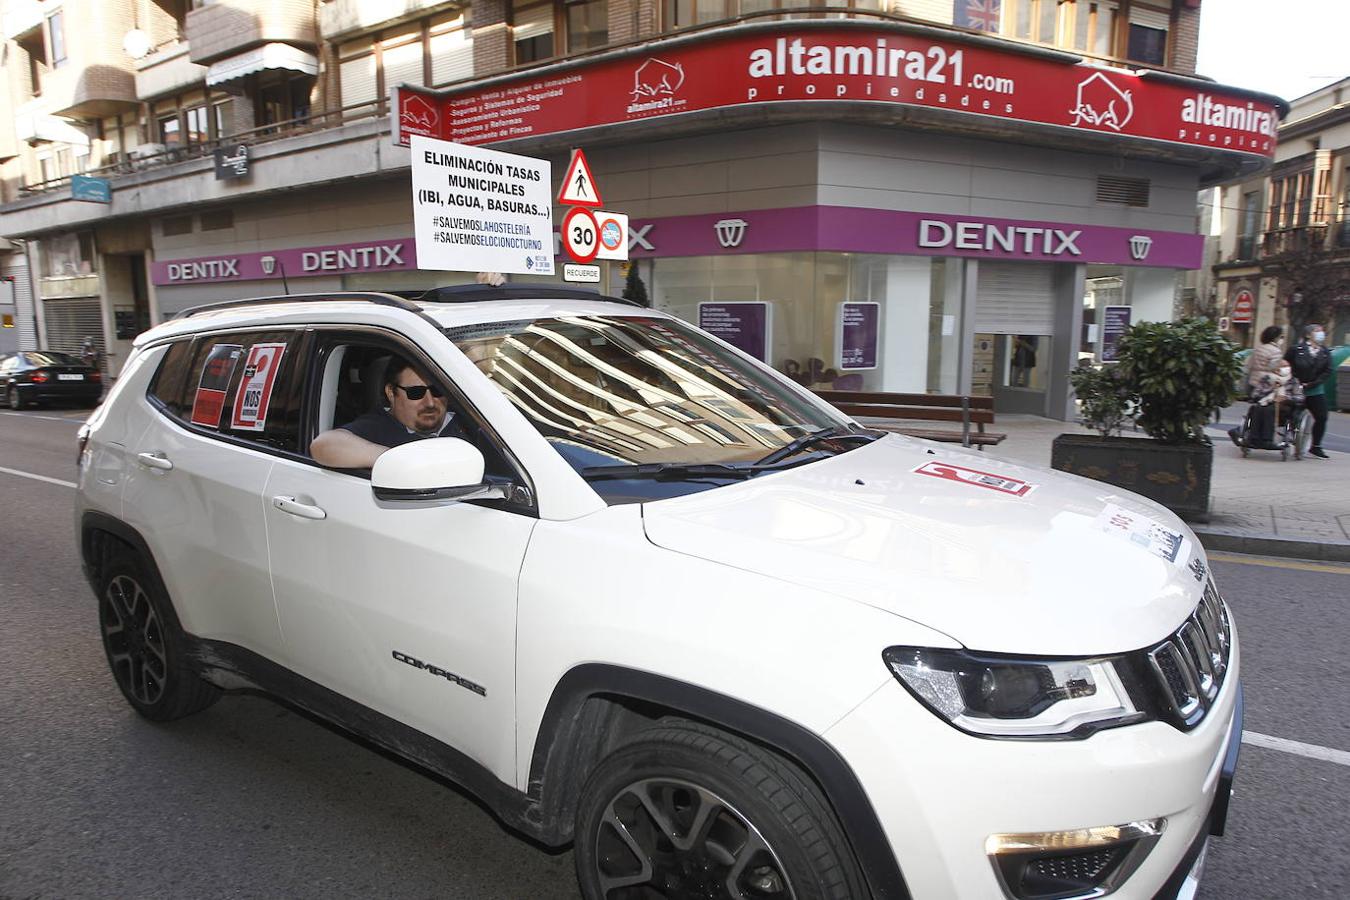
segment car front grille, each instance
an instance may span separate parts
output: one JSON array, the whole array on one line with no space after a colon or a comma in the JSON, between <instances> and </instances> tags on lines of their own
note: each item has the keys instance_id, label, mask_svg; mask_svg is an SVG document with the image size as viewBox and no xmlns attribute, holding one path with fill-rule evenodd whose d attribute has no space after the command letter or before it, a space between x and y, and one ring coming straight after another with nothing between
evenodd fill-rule
<instances>
[{"instance_id":1,"label":"car front grille","mask_svg":"<svg viewBox=\"0 0 1350 900\"><path fill-rule=\"evenodd\" d=\"M1147 658L1165 703L1184 728L1193 728L1202 720L1220 691L1229 666L1231 647L1231 625L1227 610L1211 579L1207 584L1201 602L1183 625L1166 640L1147 651Z\"/></svg>"}]
</instances>

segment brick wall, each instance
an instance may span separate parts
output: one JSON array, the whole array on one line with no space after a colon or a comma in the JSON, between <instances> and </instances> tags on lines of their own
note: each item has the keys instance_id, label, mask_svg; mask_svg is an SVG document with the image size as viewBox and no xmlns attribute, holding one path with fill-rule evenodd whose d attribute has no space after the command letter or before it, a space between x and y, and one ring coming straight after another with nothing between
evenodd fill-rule
<instances>
[{"instance_id":1,"label":"brick wall","mask_svg":"<svg viewBox=\"0 0 1350 900\"><path fill-rule=\"evenodd\" d=\"M318 31L314 0L218 0L218 2L193 10L187 16L187 35L190 42L192 62L208 64L267 42L279 42L312 48L317 43Z\"/></svg>"},{"instance_id":2,"label":"brick wall","mask_svg":"<svg viewBox=\"0 0 1350 900\"><path fill-rule=\"evenodd\" d=\"M475 75L482 78L511 66L511 55L509 43L509 29L507 25L508 5L507 0L475 0L472 7L471 18L473 33L473 47Z\"/></svg>"},{"instance_id":3,"label":"brick wall","mask_svg":"<svg viewBox=\"0 0 1350 900\"><path fill-rule=\"evenodd\" d=\"M1168 62L1170 70L1185 74L1194 74L1196 65L1199 25L1201 12L1198 2L1195 8L1188 8L1179 2L1174 5L1174 9L1170 40L1170 58Z\"/></svg>"}]
</instances>

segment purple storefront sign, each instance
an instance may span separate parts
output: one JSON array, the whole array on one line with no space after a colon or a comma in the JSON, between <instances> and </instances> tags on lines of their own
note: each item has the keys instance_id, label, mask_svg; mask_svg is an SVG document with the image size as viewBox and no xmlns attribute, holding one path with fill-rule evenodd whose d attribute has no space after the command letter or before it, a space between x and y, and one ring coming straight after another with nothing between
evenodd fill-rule
<instances>
[{"instance_id":1,"label":"purple storefront sign","mask_svg":"<svg viewBox=\"0 0 1350 900\"><path fill-rule=\"evenodd\" d=\"M1184 269L1199 268L1203 255L1203 237L1199 234L1036 221L830 206L817 206L676 217L630 221L630 232L643 238L629 249L633 258L809 251L826 251L1150 266Z\"/></svg>"},{"instance_id":2,"label":"purple storefront sign","mask_svg":"<svg viewBox=\"0 0 1350 900\"><path fill-rule=\"evenodd\" d=\"M846 302L840 305L840 368L847 370L875 369L878 365L880 304L875 302Z\"/></svg>"},{"instance_id":3,"label":"purple storefront sign","mask_svg":"<svg viewBox=\"0 0 1350 900\"><path fill-rule=\"evenodd\" d=\"M151 279L156 286L264 280L338 274L417 270L417 262L413 238L403 238L341 245L293 248L262 252L154 262Z\"/></svg>"},{"instance_id":4,"label":"purple storefront sign","mask_svg":"<svg viewBox=\"0 0 1350 900\"><path fill-rule=\"evenodd\" d=\"M770 337L770 305L765 302L704 302L699 304L698 326L759 360L767 362Z\"/></svg>"},{"instance_id":5,"label":"purple storefront sign","mask_svg":"<svg viewBox=\"0 0 1350 900\"><path fill-rule=\"evenodd\" d=\"M1116 362L1119 341L1131 326L1132 308L1128 306L1104 306L1103 312L1100 350L1102 362Z\"/></svg>"}]
</instances>

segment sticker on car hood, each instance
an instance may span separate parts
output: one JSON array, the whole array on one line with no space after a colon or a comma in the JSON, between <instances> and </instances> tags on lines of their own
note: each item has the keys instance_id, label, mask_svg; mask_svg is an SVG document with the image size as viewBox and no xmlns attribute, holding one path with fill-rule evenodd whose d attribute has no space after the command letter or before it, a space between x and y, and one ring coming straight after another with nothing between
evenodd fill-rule
<instances>
[{"instance_id":1,"label":"sticker on car hood","mask_svg":"<svg viewBox=\"0 0 1350 900\"><path fill-rule=\"evenodd\" d=\"M1110 502L1096 517L1096 524L1102 531L1125 538L1156 556L1182 567L1188 558L1191 542L1181 533L1167 528L1161 523L1149 517L1126 509Z\"/></svg>"},{"instance_id":2,"label":"sticker on car hood","mask_svg":"<svg viewBox=\"0 0 1350 900\"><path fill-rule=\"evenodd\" d=\"M1004 476L951 464L938 462L927 462L912 470L916 474L922 474L984 488L1019 497L1025 496L1035 489L1035 484Z\"/></svg>"}]
</instances>

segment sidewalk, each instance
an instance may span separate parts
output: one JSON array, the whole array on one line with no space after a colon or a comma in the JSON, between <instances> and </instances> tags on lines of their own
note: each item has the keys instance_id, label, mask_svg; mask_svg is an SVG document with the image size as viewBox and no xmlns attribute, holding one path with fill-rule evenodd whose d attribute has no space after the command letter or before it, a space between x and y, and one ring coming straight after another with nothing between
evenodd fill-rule
<instances>
[{"instance_id":1,"label":"sidewalk","mask_svg":"<svg viewBox=\"0 0 1350 900\"><path fill-rule=\"evenodd\" d=\"M1189 523L1208 549L1311 559L1350 561L1350 453L1335 450L1331 435L1350 435L1350 414L1332 412L1328 432L1328 460L1311 459L1282 461L1278 452L1255 451L1245 460L1225 434L1229 424L1208 428L1215 449L1211 496L1211 517L1209 523ZM1028 415L999 415L991 430L1008 434L1007 441L984 452L1024 462L1049 466L1053 437L1063 433L1092 433L1078 425ZM1225 424L1242 414L1235 406L1224 414Z\"/></svg>"}]
</instances>

